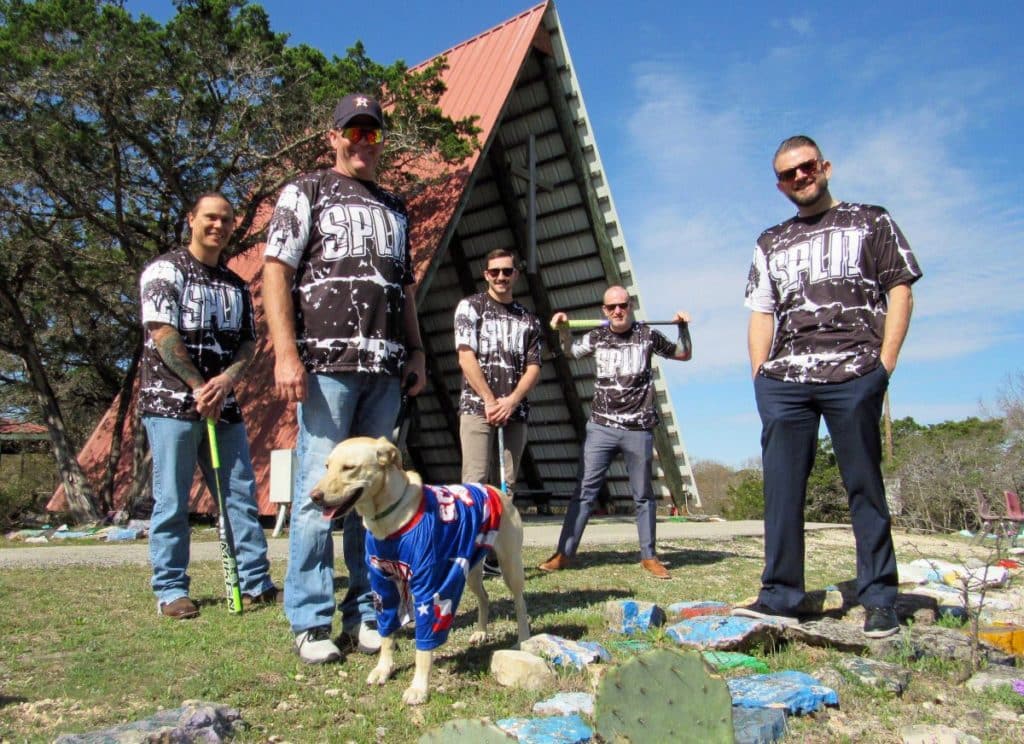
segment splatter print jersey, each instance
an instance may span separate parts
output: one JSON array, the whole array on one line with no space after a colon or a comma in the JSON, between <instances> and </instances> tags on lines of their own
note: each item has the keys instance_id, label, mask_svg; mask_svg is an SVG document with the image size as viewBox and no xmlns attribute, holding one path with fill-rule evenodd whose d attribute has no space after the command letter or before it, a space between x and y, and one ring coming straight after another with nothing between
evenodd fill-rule
<instances>
[{"instance_id":1,"label":"splatter print jersey","mask_svg":"<svg viewBox=\"0 0 1024 744\"><path fill-rule=\"evenodd\" d=\"M487 292L464 298L458 305L454 317L455 347L465 346L474 351L487 384L495 395L500 398L513 392L529 365L541 365L542 333L539 319L516 301L506 304L495 301ZM460 413L484 416L484 402L464 378L460 402ZM524 399L512 414L511 421L526 421L529 411L529 403Z\"/></svg>"},{"instance_id":2,"label":"splatter print jersey","mask_svg":"<svg viewBox=\"0 0 1024 744\"><path fill-rule=\"evenodd\" d=\"M157 257L144 268L140 281L142 323L157 322L170 325L177 329L193 363L206 381L231 365L240 344L256 338L250 294L243 280L224 266L209 267L196 259L184 248ZM164 364L147 329L142 361L139 403L141 413L186 420L199 420L191 389ZM225 400L220 420L227 423L238 423L243 419L233 392Z\"/></svg>"},{"instance_id":3,"label":"splatter print jersey","mask_svg":"<svg viewBox=\"0 0 1024 744\"><path fill-rule=\"evenodd\" d=\"M651 364L652 354L672 358L677 346L658 331L648 326L634 322L625 333L616 333L605 327L590 331L572 345L572 356L578 359L593 353L596 357L597 372L591 409L591 421L599 425L628 430L651 430L659 421L655 403L654 379Z\"/></svg>"},{"instance_id":4,"label":"splatter print jersey","mask_svg":"<svg viewBox=\"0 0 1024 744\"><path fill-rule=\"evenodd\" d=\"M498 490L478 483L446 486L423 486L420 510L402 530L379 541L369 530L366 535L366 556L380 634L387 637L404 624L415 621L417 650L430 650L445 643L470 571L493 547L501 520L503 505Z\"/></svg>"},{"instance_id":5,"label":"splatter print jersey","mask_svg":"<svg viewBox=\"0 0 1024 744\"><path fill-rule=\"evenodd\" d=\"M407 242L408 218L404 204L398 197L371 182L346 177L331 169L307 174L284 188L277 202L268 231L265 255L279 260L295 269L293 293L296 315L296 337L299 354L308 371L316 373L361 372L398 375L406 358L404 320L405 287L414 282Z\"/></svg>"},{"instance_id":6,"label":"splatter print jersey","mask_svg":"<svg viewBox=\"0 0 1024 744\"><path fill-rule=\"evenodd\" d=\"M752 310L776 315L776 328L771 352L760 373L776 380L807 383L839 383L862 376L878 366L886 311L886 292L896 285L911 284L923 275L903 234L884 208L843 202L823 213L810 218L794 217L763 232L757 242L747 284L745 305Z\"/></svg>"}]
</instances>

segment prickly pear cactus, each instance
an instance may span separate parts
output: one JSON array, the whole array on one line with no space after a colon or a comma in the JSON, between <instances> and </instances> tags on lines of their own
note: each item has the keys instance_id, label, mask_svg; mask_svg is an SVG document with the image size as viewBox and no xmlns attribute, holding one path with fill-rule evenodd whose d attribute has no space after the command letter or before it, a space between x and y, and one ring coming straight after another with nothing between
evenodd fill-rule
<instances>
[{"instance_id":1,"label":"prickly pear cactus","mask_svg":"<svg viewBox=\"0 0 1024 744\"><path fill-rule=\"evenodd\" d=\"M455 719L447 722L440 727L424 733L418 740L418 744L506 744L517 741L514 737L499 728L487 719Z\"/></svg>"},{"instance_id":2,"label":"prickly pear cactus","mask_svg":"<svg viewBox=\"0 0 1024 744\"><path fill-rule=\"evenodd\" d=\"M596 732L607 742L646 744L650 742L698 742L702 744L733 743L732 700L725 680L712 673L698 652L661 649L639 655L608 671L602 679L595 702Z\"/></svg>"}]
</instances>

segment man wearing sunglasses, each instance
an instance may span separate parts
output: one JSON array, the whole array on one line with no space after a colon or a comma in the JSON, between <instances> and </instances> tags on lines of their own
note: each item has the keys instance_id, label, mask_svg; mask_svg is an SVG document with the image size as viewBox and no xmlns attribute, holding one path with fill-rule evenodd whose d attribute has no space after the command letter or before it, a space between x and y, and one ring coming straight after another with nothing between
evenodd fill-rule
<instances>
[{"instance_id":1,"label":"man wearing sunglasses","mask_svg":"<svg viewBox=\"0 0 1024 744\"><path fill-rule=\"evenodd\" d=\"M579 481L565 517L555 553L538 568L550 572L567 568L578 549L584 530L595 507L612 460L620 451L625 461L635 508L642 569L658 579L670 579L670 573L656 556L656 507L651 478L654 443L653 430L658 423L652 367L652 354L684 362L692 357L692 345L688 329L689 315L679 311L673 319L679 326L679 339L674 343L652 327L632 321L630 296L624 287L612 286L604 293L603 312L608 325L586 333L575 345L569 334L566 312L557 312L551 319L551 327L559 327L561 344L566 355L578 359L591 354L596 356L596 380L581 461Z\"/></svg>"},{"instance_id":2,"label":"man wearing sunglasses","mask_svg":"<svg viewBox=\"0 0 1024 744\"><path fill-rule=\"evenodd\" d=\"M518 275L514 253L501 248L490 251L485 258L483 275L488 291L466 297L458 304L454 318L455 341L463 382L460 404L460 431L463 482L497 483L499 479L496 455L505 459L505 485L512 491L526 442L529 405L526 396L539 380L543 337L539 319L513 298L513 288ZM498 575L500 569L491 555L484 560L484 574ZM503 428L504 451L497 454L496 429Z\"/></svg>"},{"instance_id":3,"label":"man wearing sunglasses","mask_svg":"<svg viewBox=\"0 0 1024 744\"><path fill-rule=\"evenodd\" d=\"M922 274L903 234L884 208L835 200L828 191L832 168L814 141L800 134L782 142L774 155L777 189L797 206L797 215L763 232L757 242L746 288L746 305L751 311L748 344L758 410L761 417L765 507L765 565L759 598L751 605L734 609L734 614L755 617L774 616L792 625L804 599L804 508L807 481L814 461L820 420L824 416L848 496L856 544L858 599L865 608L864 634L872 638L898 633L899 625L894 606L897 589L897 567L881 470L880 420L884 396L909 325L912 307L911 286Z\"/></svg>"},{"instance_id":4,"label":"man wearing sunglasses","mask_svg":"<svg viewBox=\"0 0 1024 744\"><path fill-rule=\"evenodd\" d=\"M263 300L275 354L275 384L278 395L298 404L297 469L291 513L288 566L285 581L285 611L295 637L295 650L305 663L322 663L340 659L340 651L330 637L335 607L332 526L308 497L334 445L350 436L383 436L391 434L399 407L402 382L417 377L409 392L416 396L425 386L425 359L417 321L406 208L401 199L376 184L378 164L383 151L383 114L379 103L367 94L352 94L338 102L327 137L334 154L334 167L301 176L282 190L269 225L265 252ZM343 553L350 580L341 606L343 629L364 654L379 651L380 641L364 555L365 531L360 517L352 511L343 523Z\"/></svg>"}]
</instances>

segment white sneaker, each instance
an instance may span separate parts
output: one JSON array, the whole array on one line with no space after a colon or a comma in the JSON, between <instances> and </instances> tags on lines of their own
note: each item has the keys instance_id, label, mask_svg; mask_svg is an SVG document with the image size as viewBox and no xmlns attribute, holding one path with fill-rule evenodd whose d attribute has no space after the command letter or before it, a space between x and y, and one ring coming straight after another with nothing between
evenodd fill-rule
<instances>
[{"instance_id":1,"label":"white sneaker","mask_svg":"<svg viewBox=\"0 0 1024 744\"><path fill-rule=\"evenodd\" d=\"M340 651L331 639L329 627L321 627L303 631L295 636L295 651L300 657L302 661L308 664L320 664L338 660L341 656Z\"/></svg>"},{"instance_id":2,"label":"white sneaker","mask_svg":"<svg viewBox=\"0 0 1024 744\"><path fill-rule=\"evenodd\" d=\"M375 621L363 621L358 628L347 631L348 635L357 646L359 652L365 654L375 654L379 652L381 645L381 639Z\"/></svg>"}]
</instances>

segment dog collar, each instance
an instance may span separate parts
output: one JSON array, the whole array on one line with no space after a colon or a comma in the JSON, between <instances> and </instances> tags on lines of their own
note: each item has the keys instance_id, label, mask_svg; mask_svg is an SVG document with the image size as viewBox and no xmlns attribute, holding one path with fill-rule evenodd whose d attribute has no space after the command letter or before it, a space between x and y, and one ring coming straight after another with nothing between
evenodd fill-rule
<instances>
[{"instance_id":1,"label":"dog collar","mask_svg":"<svg viewBox=\"0 0 1024 744\"><path fill-rule=\"evenodd\" d=\"M385 539L389 540L396 539L407 533L412 531L421 521L425 513L425 501L421 488L419 502L416 513L409 521L395 532L389 535Z\"/></svg>"},{"instance_id":2,"label":"dog collar","mask_svg":"<svg viewBox=\"0 0 1024 744\"><path fill-rule=\"evenodd\" d=\"M405 492L397 501L396 501L383 511L369 518L372 521L377 521L386 517L395 511L405 500Z\"/></svg>"},{"instance_id":3,"label":"dog collar","mask_svg":"<svg viewBox=\"0 0 1024 744\"><path fill-rule=\"evenodd\" d=\"M402 497L393 503L383 511L371 517L370 516L371 521L377 521L386 517L395 511L404 501L405 496L403 492Z\"/></svg>"}]
</instances>

